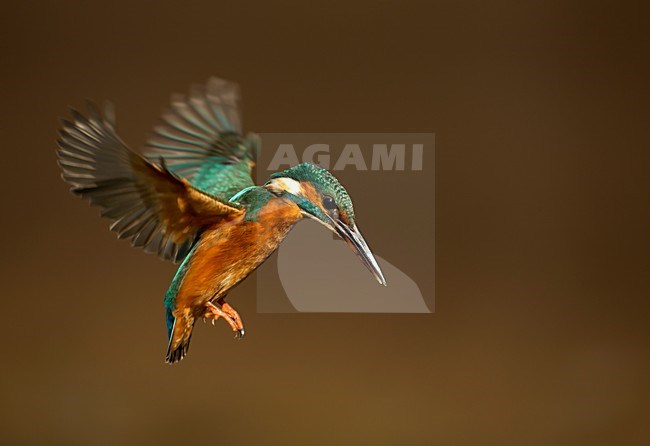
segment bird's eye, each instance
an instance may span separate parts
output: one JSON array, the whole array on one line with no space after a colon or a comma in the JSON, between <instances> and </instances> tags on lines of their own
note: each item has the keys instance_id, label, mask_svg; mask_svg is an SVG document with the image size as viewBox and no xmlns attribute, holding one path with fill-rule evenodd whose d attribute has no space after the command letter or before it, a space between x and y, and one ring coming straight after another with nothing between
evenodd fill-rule
<instances>
[{"instance_id":1,"label":"bird's eye","mask_svg":"<svg viewBox=\"0 0 650 446\"><path fill-rule=\"evenodd\" d=\"M335 200L331 197L326 195L323 199L323 207L327 210L333 210L337 209L337 206Z\"/></svg>"}]
</instances>

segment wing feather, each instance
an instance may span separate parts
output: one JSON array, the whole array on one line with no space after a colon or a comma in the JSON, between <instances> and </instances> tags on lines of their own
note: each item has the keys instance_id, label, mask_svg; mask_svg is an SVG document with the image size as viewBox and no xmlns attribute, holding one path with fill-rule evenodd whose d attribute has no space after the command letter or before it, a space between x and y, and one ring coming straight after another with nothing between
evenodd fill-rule
<instances>
[{"instance_id":1,"label":"wing feather","mask_svg":"<svg viewBox=\"0 0 650 446\"><path fill-rule=\"evenodd\" d=\"M169 109L164 112L161 119L162 123L154 127L153 134L148 140L146 157L150 160L163 159L171 171L189 180L194 187L226 201L241 189L254 185L252 178L252 171L260 146L258 135L250 134L245 137L241 136L240 98L238 86L234 83L216 78L211 78L206 85L195 85L191 87L189 96L173 95Z\"/></svg>"},{"instance_id":2,"label":"wing feather","mask_svg":"<svg viewBox=\"0 0 650 446\"><path fill-rule=\"evenodd\" d=\"M163 258L178 262L187 254L204 227L224 222L242 215L243 211L238 205L224 202L211 195L197 189L168 169L163 158L159 165L151 162L132 151L123 143L115 131L113 109L108 107L103 118L94 104L88 103L87 116L72 110L73 121L64 120L60 130L58 156L63 179L70 184L72 192L90 200L91 204L101 207L101 215L113 221L109 229L117 233L118 238L130 240L133 246L142 247L148 252L154 252ZM180 118L174 117L173 122L180 122Z\"/></svg>"}]
</instances>

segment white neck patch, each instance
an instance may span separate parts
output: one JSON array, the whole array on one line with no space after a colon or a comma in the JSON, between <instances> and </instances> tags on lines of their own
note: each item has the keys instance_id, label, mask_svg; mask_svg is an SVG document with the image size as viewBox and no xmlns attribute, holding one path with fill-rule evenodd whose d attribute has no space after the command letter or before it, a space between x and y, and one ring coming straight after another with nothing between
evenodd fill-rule
<instances>
[{"instance_id":1,"label":"white neck patch","mask_svg":"<svg viewBox=\"0 0 650 446\"><path fill-rule=\"evenodd\" d=\"M288 192L295 195L300 195L302 190L301 184L297 181L290 178L282 177L271 180L266 186L275 193Z\"/></svg>"}]
</instances>

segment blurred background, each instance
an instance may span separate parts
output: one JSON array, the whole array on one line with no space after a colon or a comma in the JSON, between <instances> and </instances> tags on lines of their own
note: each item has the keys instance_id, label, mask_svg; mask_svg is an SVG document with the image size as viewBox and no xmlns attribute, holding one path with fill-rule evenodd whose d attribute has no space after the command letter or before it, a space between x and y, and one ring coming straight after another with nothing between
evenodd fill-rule
<instances>
[{"instance_id":1,"label":"blurred background","mask_svg":"<svg viewBox=\"0 0 650 446\"><path fill-rule=\"evenodd\" d=\"M338 2L45 2L15 2L2 6L2 42L3 246L0 274L3 292L0 442L4 444L92 445L257 444L364 445L641 445L650 442L649 165L650 46L647 12L640 3L556 1L437 2L357 1ZM165 340L162 299L175 268L118 240L93 208L68 193L55 162L56 129L69 104L81 108L86 97L115 102L122 137L137 149L172 94L215 75L238 81L244 93L244 127L260 132L436 132L436 283L426 281L433 254L420 257L422 289L436 289L434 315L329 314L256 314L253 281L247 281L230 295L247 324L247 339L235 342L226 326L198 326L188 359L173 368L164 364ZM364 234L395 264L414 255L400 243L400 227L429 228L413 215L392 215L389 195L383 211L365 215ZM370 194L356 193L358 208Z\"/></svg>"}]
</instances>

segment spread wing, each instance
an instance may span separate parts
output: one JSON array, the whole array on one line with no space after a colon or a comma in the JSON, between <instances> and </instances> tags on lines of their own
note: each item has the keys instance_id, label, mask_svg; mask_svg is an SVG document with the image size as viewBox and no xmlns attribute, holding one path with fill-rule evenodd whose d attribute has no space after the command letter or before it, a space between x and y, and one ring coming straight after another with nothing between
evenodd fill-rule
<instances>
[{"instance_id":1,"label":"spread wing","mask_svg":"<svg viewBox=\"0 0 650 446\"><path fill-rule=\"evenodd\" d=\"M117 233L119 238L129 239L133 246L142 247L148 252L154 252L163 258L178 262L188 253L203 227L227 221L244 213L237 204L228 204L194 187L168 170L163 161L158 165L148 161L128 148L118 136L115 130L113 110L107 107L103 118L93 104L88 103L88 118L73 110L73 122L65 120L59 132L58 156L63 178L71 187L72 192L86 198L102 209L102 215L112 220L111 229Z\"/></svg>"},{"instance_id":2,"label":"spread wing","mask_svg":"<svg viewBox=\"0 0 650 446\"><path fill-rule=\"evenodd\" d=\"M189 180L193 186L226 202L242 189L253 186L252 172L260 145L259 136L252 134L242 137L240 110L240 96L237 84L217 78L212 78L204 85L196 85L192 87L189 96L173 95L170 108L164 112L161 124L153 128L153 135L148 141L145 156L151 160L163 158L171 171Z\"/></svg>"}]
</instances>

